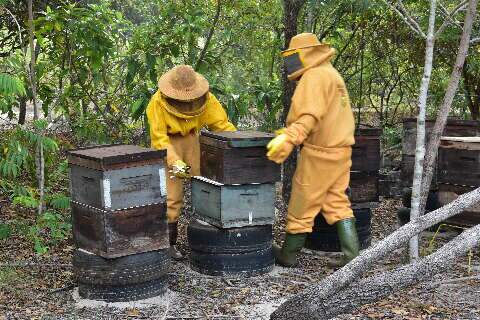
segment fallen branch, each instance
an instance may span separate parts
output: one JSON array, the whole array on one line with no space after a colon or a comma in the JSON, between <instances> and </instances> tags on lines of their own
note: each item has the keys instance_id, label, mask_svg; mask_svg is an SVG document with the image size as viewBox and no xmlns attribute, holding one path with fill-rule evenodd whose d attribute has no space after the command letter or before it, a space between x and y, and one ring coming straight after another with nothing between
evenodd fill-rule
<instances>
[{"instance_id":1,"label":"fallen branch","mask_svg":"<svg viewBox=\"0 0 480 320\"><path fill-rule=\"evenodd\" d=\"M470 276L468 277L463 277L451 279L446 280L442 281L435 282L429 285L431 288L435 287L439 285L448 284L465 281L474 280L480 280L480 276Z\"/></svg>"},{"instance_id":2,"label":"fallen branch","mask_svg":"<svg viewBox=\"0 0 480 320\"><path fill-rule=\"evenodd\" d=\"M440 249L427 257L405 266L400 267L394 270L360 280L339 293L324 300L318 302L317 316L316 319L329 319L336 316L350 312L365 304L372 303L395 292L409 287L419 282L429 280L433 276L449 269L459 257L465 254L474 247L480 245L480 224L474 227L465 231Z\"/></svg>"},{"instance_id":3,"label":"fallen branch","mask_svg":"<svg viewBox=\"0 0 480 320\"><path fill-rule=\"evenodd\" d=\"M451 217L480 202L480 187L470 192L462 195L454 201L447 205L439 209L422 216L398 229L384 239L363 252L343 268L325 278L317 284L310 287L289 299L280 306L272 315L271 319L321 319L319 316L322 309L321 303L334 295L351 283L357 279L375 263L379 260L402 246L409 241L409 239L426 229Z\"/></svg>"}]
</instances>

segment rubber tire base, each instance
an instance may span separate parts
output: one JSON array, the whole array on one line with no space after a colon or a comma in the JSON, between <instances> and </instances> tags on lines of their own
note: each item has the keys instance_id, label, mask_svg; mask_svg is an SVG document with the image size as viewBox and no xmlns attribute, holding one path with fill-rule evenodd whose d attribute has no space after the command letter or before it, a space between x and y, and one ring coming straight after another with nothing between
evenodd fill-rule
<instances>
[{"instance_id":1,"label":"rubber tire base","mask_svg":"<svg viewBox=\"0 0 480 320\"><path fill-rule=\"evenodd\" d=\"M168 272L170 264L170 258L167 249L160 250L142 253L111 259L106 259L97 255L87 253L81 250L75 250L73 257L73 269L78 282L83 284L100 285L109 285L116 286L121 285L140 284L160 278Z\"/></svg>"},{"instance_id":2,"label":"rubber tire base","mask_svg":"<svg viewBox=\"0 0 480 320\"><path fill-rule=\"evenodd\" d=\"M168 282L165 276L161 278L143 283L123 286L109 286L91 285L79 283L79 294L81 298L85 299L109 302L121 302L136 301L151 298L166 293L168 286Z\"/></svg>"},{"instance_id":3,"label":"rubber tire base","mask_svg":"<svg viewBox=\"0 0 480 320\"><path fill-rule=\"evenodd\" d=\"M249 252L237 254L218 254L204 253L192 250L190 254L190 265L191 269L200 273L213 276L234 277L250 277L268 273L273 269L275 261L272 248L271 246L270 248L253 252Z\"/></svg>"},{"instance_id":4,"label":"rubber tire base","mask_svg":"<svg viewBox=\"0 0 480 320\"><path fill-rule=\"evenodd\" d=\"M193 251L208 253L230 254L239 253L253 252L270 248L273 242L272 225L263 225L247 227L222 229L202 221L195 219L189 225L187 229L188 242L190 247Z\"/></svg>"}]
</instances>

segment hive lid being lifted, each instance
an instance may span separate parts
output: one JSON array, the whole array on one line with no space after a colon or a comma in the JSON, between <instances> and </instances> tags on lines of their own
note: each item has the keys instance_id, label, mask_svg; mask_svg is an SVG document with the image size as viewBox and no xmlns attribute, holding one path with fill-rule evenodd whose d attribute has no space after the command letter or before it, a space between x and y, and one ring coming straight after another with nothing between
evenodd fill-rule
<instances>
[{"instance_id":1,"label":"hive lid being lifted","mask_svg":"<svg viewBox=\"0 0 480 320\"><path fill-rule=\"evenodd\" d=\"M166 150L156 150L133 145L104 145L102 146L98 146L78 149L69 151L68 156L69 164L77 165L98 170L110 170L123 168L140 166L157 163L161 163L166 155Z\"/></svg>"},{"instance_id":2,"label":"hive lid being lifted","mask_svg":"<svg viewBox=\"0 0 480 320\"><path fill-rule=\"evenodd\" d=\"M233 132L229 131L227 132L201 132L202 137L201 142L206 142L207 139L212 141L212 139L217 141L216 146L221 147L225 147L227 146L237 148L259 147L263 147L267 145L271 139L275 138L275 134L256 131L237 131Z\"/></svg>"}]
</instances>

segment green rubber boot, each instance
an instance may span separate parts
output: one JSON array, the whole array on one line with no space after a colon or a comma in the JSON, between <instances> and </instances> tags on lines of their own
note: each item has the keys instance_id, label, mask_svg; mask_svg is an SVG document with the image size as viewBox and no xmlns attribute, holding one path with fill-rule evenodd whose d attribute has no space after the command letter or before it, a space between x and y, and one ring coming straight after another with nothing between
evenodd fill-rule
<instances>
[{"instance_id":1,"label":"green rubber boot","mask_svg":"<svg viewBox=\"0 0 480 320\"><path fill-rule=\"evenodd\" d=\"M307 233L292 234L286 233L285 239L282 248L275 244L273 245L273 249L276 263L282 266L287 267L293 267L297 265L297 255L303 247L307 236Z\"/></svg>"},{"instance_id":2,"label":"green rubber boot","mask_svg":"<svg viewBox=\"0 0 480 320\"><path fill-rule=\"evenodd\" d=\"M339 221L335 224L340 241L341 249L343 253L343 258L341 262L342 266L345 265L359 255L360 246L355 224L355 218L350 218Z\"/></svg>"}]
</instances>

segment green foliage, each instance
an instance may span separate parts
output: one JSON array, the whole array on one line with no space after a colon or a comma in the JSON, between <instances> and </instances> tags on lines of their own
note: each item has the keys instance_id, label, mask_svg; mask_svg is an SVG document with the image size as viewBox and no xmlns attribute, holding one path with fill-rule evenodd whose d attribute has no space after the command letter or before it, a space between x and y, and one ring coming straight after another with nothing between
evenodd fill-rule
<instances>
[{"instance_id":1,"label":"green foliage","mask_svg":"<svg viewBox=\"0 0 480 320\"><path fill-rule=\"evenodd\" d=\"M3 267L1 268L0 269L0 288L4 288L9 286L13 283L18 282L20 278L18 272L13 268L7 267Z\"/></svg>"},{"instance_id":2,"label":"green foliage","mask_svg":"<svg viewBox=\"0 0 480 320\"><path fill-rule=\"evenodd\" d=\"M69 208L70 206L70 197L67 196L63 194L55 194L49 199L46 200L53 209L64 210Z\"/></svg>"},{"instance_id":3,"label":"green foliage","mask_svg":"<svg viewBox=\"0 0 480 320\"><path fill-rule=\"evenodd\" d=\"M68 218L60 212L52 210L46 210L41 216L37 216L33 223L26 220L20 220L16 225L12 232L17 232L23 235L32 243L33 249L37 254L46 254L51 247L57 245L59 241L62 241L70 237L71 233L71 224Z\"/></svg>"},{"instance_id":4,"label":"green foliage","mask_svg":"<svg viewBox=\"0 0 480 320\"><path fill-rule=\"evenodd\" d=\"M400 127L396 126L392 127L384 127L382 136L385 148L386 147L398 145L402 142L402 131Z\"/></svg>"},{"instance_id":5,"label":"green foliage","mask_svg":"<svg viewBox=\"0 0 480 320\"><path fill-rule=\"evenodd\" d=\"M42 146L46 159L46 208L48 215L24 223L23 233L28 234L37 252L46 252L54 239L60 239L69 228L65 217L69 205L67 161L63 158L65 149L78 146L109 143L139 143L148 131L145 111L151 97L157 89L158 77L176 64L198 65L197 70L209 80L211 90L219 99L231 120L239 127L272 131L285 125L280 120L283 110L281 75L282 60L279 52L284 46L282 1L273 0L221 1L220 17L214 26L217 1L139 1L127 0L65 1L43 1L36 6L35 19L37 94L46 119L64 120L69 131L56 137L48 133L52 124L43 119L0 135L0 192L16 204L16 209L30 213L39 203L34 159L38 146ZM401 140L400 122L401 117L415 115L418 91L424 58L424 40L415 36L402 19L391 10L386 9L382 1L366 0L319 1L307 0L298 18L298 32L312 31L338 50L333 62L346 81L354 108L359 114L361 124L381 125L384 130L384 146L397 145ZM0 7L0 54L0 114L14 121L21 106L30 105L32 96L28 72L30 50L23 51L26 36L25 2L0 0L0 6L7 5L20 23L21 35L11 18ZM458 46L459 28L449 26L436 42L437 47L428 110L430 116L434 116L441 101ZM468 118L479 112L480 52L477 47L470 50L463 76L462 88L455 100L453 114L462 118ZM428 1L405 1L406 8L425 30L428 20ZM448 11L455 7L455 0L441 3ZM62 135L67 135L68 147L61 143ZM464 14L463 10L455 19L461 21ZM206 43L209 32L213 31L211 41ZM445 17L438 15L439 25ZM480 31L477 22L474 34Z\"/></svg>"},{"instance_id":6,"label":"green foliage","mask_svg":"<svg viewBox=\"0 0 480 320\"><path fill-rule=\"evenodd\" d=\"M10 225L6 224L0 223L0 240L4 240L9 238L10 237L12 233L12 229Z\"/></svg>"},{"instance_id":7,"label":"green foliage","mask_svg":"<svg viewBox=\"0 0 480 320\"><path fill-rule=\"evenodd\" d=\"M15 95L23 96L26 95L26 91L23 83L22 80L17 77L9 75L10 74L0 73L0 96Z\"/></svg>"},{"instance_id":8,"label":"green foliage","mask_svg":"<svg viewBox=\"0 0 480 320\"><path fill-rule=\"evenodd\" d=\"M6 179L0 179L0 193L6 195L12 202L14 198L21 196L28 196L33 197L34 192L30 191L32 189L25 186L21 183L16 183L15 179L14 181L4 180Z\"/></svg>"},{"instance_id":9,"label":"green foliage","mask_svg":"<svg viewBox=\"0 0 480 320\"><path fill-rule=\"evenodd\" d=\"M3 154L0 154L0 177L15 178L26 171L32 170L34 166L34 157L35 151L38 146L42 146L44 152L52 158L58 150L58 145L54 139L39 133L45 130L47 124L45 120L35 120L33 130L25 129L21 127L17 127L15 131L9 135L9 139L5 140L3 145L0 144Z\"/></svg>"},{"instance_id":10,"label":"green foliage","mask_svg":"<svg viewBox=\"0 0 480 320\"><path fill-rule=\"evenodd\" d=\"M28 149L23 146L18 140L10 140L7 145L3 149L3 155L0 159L0 176L7 177L16 178L20 173L22 169L27 162L30 157Z\"/></svg>"},{"instance_id":11,"label":"green foliage","mask_svg":"<svg viewBox=\"0 0 480 320\"><path fill-rule=\"evenodd\" d=\"M14 205L17 205L33 209L37 208L39 204L38 200L33 197L29 195L27 196L18 196L14 197L13 202Z\"/></svg>"},{"instance_id":12,"label":"green foliage","mask_svg":"<svg viewBox=\"0 0 480 320\"><path fill-rule=\"evenodd\" d=\"M31 241L34 251L39 254L45 254L51 246L68 237L71 231L71 225L65 217L68 213L70 198L57 190L66 188L68 162L59 157L59 146L57 141L42 133L47 129L47 121L39 120L33 123L32 130L20 127L7 132L0 140L0 148L3 152L0 157L0 193L8 197L17 211L34 212L40 205L36 184L34 156L37 147L42 145L46 158L46 189L45 202L46 210L41 216L37 216L34 220L22 218L17 221L16 226L6 228L0 225L0 238L8 236L12 233L22 233Z\"/></svg>"},{"instance_id":13,"label":"green foliage","mask_svg":"<svg viewBox=\"0 0 480 320\"><path fill-rule=\"evenodd\" d=\"M49 241L51 242L55 242L66 239L69 235L71 228L71 224L60 214L55 212L47 211L40 217L38 225L41 228L48 229Z\"/></svg>"}]
</instances>

